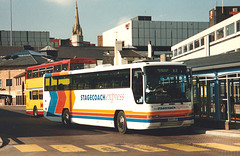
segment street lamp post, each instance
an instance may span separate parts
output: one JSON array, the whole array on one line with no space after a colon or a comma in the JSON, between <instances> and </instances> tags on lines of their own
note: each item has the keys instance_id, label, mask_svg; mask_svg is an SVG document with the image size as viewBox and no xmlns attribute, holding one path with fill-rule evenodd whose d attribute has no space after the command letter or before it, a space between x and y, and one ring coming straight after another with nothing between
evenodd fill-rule
<instances>
[{"instance_id":1,"label":"street lamp post","mask_svg":"<svg viewBox=\"0 0 240 156\"><path fill-rule=\"evenodd\" d=\"M10 21L11 25L10 32L10 46L12 46L12 0L10 0Z\"/></svg>"}]
</instances>

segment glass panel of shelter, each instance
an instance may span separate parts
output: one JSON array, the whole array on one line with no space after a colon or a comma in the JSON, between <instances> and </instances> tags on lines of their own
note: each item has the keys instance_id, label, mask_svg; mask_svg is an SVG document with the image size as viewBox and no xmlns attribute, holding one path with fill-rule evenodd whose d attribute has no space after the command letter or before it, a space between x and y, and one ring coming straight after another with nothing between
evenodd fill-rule
<instances>
[{"instance_id":1,"label":"glass panel of shelter","mask_svg":"<svg viewBox=\"0 0 240 156\"><path fill-rule=\"evenodd\" d=\"M217 81L212 78L204 77L194 77L194 107L195 117L204 118L211 118L215 119L217 114L219 120L231 120L235 120L235 121L239 118L240 114L240 74L236 73L238 74L234 74L219 76L217 79L218 83L217 87L216 89L215 87L215 82ZM217 107L214 105L218 103ZM215 99L215 97L216 96L219 98ZM214 100L218 100L217 102ZM216 93L215 91L217 89ZM229 102L229 107L228 105ZM230 112L229 114L227 113Z\"/></svg>"},{"instance_id":2,"label":"glass panel of shelter","mask_svg":"<svg viewBox=\"0 0 240 156\"><path fill-rule=\"evenodd\" d=\"M240 93L240 74L232 74L230 75L225 75L221 77L219 77L220 93L220 110L221 114L220 115L220 119L225 120L229 120L229 116L231 119L236 121L238 116L240 115L239 107L240 101L239 97ZM228 108L230 113L228 115ZM228 101L230 106L227 105Z\"/></svg>"},{"instance_id":3,"label":"glass panel of shelter","mask_svg":"<svg viewBox=\"0 0 240 156\"><path fill-rule=\"evenodd\" d=\"M212 77L194 77L194 107L195 117L204 118L215 118L215 98L214 85L214 81Z\"/></svg>"}]
</instances>

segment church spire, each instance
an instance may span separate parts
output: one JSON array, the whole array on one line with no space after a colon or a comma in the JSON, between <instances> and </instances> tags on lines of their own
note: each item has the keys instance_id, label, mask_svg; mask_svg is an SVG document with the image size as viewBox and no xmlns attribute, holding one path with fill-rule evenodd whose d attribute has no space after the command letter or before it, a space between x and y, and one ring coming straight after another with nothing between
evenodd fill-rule
<instances>
[{"instance_id":1,"label":"church spire","mask_svg":"<svg viewBox=\"0 0 240 156\"><path fill-rule=\"evenodd\" d=\"M82 29L79 22L78 8L77 4L77 0L76 1L75 16L75 22L72 33L74 34L72 35L76 35L83 36L82 31Z\"/></svg>"}]
</instances>

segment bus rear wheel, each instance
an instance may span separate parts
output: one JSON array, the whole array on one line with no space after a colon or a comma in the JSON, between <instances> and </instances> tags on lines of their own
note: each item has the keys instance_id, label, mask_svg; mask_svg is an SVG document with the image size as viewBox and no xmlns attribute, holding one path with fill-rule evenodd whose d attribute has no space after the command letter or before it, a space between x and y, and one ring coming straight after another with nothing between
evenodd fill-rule
<instances>
[{"instance_id":1,"label":"bus rear wheel","mask_svg":"<svg viewBox=\"0 0 240 156\"><path fill-rule=\"evenodd\" d=\"M116 127L119 132L119 133L124 134L127 132L127 124L125 114L123 111L120 111L117 115L116 123Z\"/></svg>"},{"instance_id":2,"label":"bus rear wheel","mask_svg":"<svg viewBox=\"0 0 240 156\"><path fill-rule=\"evenodd\" d=\"M70 114L68 109L64 109L66 110L63 110L62 117L62 121L63 125L68 126L72 125L71 124L71 121Z\"/></svg>"},{"instance_id":3,"label":"bus rear wheel","mask_svg":"<svg viewBox=\"0 0 240 156\"><path fill-rule=\"evenodd\" d=\"M34 117L38 117L38 110L36 106L35 106L33 110L33 115Z\"/></svg>"}]
</instances>

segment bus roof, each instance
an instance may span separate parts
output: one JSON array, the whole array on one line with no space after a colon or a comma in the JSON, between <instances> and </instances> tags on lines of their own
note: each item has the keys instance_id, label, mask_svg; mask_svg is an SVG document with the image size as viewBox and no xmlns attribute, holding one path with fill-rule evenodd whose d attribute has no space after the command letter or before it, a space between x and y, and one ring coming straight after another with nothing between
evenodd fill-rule
<instances>
[{"instance_id":1,"label":"bus roof","mask_svg":"<svg viewBox=\"0 0 240 156\"><path fill-rule=\"evenodd\" d=\"M39 65L33 66L27 68L27 71L30 70L41 68L46 67L53 66L55 65L69 63L69 62L72 63L92 63L97 64L97 60L96 59L88 58L73 58L71 59L66 59L59 61L48 63Z\"/></svg>"},{"instance_id":2,"label":"bus roof","mask_svg":"<svg viewBox=\"0 0 240 156\"><path fill-rule=\"evenodd\" d=\"M107 67L101 66L97 66L94 68L87 69L73 70L68 72L72 74L81 73L95 72L102 71L107 71L123 69L132 68L140 68L146 66L154 66L158 65L167 66L185 66L187 65L181 62L139 62L137 63L127 64L116 66L105 66Z\"/></svg>"}]
</instances>

